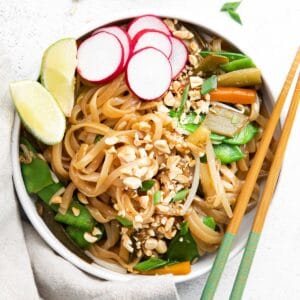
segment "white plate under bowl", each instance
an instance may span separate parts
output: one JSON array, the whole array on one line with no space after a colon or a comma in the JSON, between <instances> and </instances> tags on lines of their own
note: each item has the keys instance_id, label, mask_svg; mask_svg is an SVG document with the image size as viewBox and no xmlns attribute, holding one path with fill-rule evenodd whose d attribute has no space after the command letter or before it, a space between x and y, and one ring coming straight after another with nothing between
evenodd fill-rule
<instances>
[{"instance_id":1,"label":"white plate under bowl","mask_svg":"<svg viewBox=\"0 0 300 300\"><path fill-rule=\"evenodd\" d=\"M12 158L14 184L21 204L28 218L31 222L33 226L40 235L50 247L63 257L82 270L90 274L103 279L110 280L126 281L135 278L143 276L144 275L122 274L109 270L94 263L90 264L87 263L67 249L52 233L38 214L33 201L26 191L22 177L19 160L19 146L20 124L20 120L16 113L13 128L11 144ZM196 263L192 266L192 270L190 274L182 276L174 276L174 282L183 282L199 276L207 272L211 269L216 254L211 254L203 257ZM245 216L232 248L229 258L230 259L239 253L245 246L254 213L253 211ZM80 34L74 34L75 37L79 38L97 28L113 22L120 22L125 20L149 12L141 11L136 12L127 13L109 18L92 24L88 24L84 30L81 30ZM235 46L234 41L228 39L226 32L220 34L213 30L208 28L199 22L180 15L167 13L155 12L158 15L162 15L163 17L176 18L194 25L205 31L215 34L225 39ZM264 80L263 91L264 97L264 101L270 109L273 105L274 101L266 80ZM38 76L38 67L35 75ZM255 62L255 57L253 57Z\"/></svg>"}]
</instances>

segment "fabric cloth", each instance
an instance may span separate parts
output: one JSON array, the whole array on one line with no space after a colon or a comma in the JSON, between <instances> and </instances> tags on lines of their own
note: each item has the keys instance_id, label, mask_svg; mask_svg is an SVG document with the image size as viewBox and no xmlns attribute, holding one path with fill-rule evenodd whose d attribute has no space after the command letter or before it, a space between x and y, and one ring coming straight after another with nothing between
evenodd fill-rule
<instances>
[{"instance_id":1,"label":"fabric cloth","mask_svg":"<svg viewBox=\"0 0 300 300\"><path fill-rule=\"evenodd\" d=\"M11 69L10 62L14 54L8 52L0 40L0 133L0 217L1 239L0 262L0 299L16 300L20 299L33 300L42 298L46 300L62 299L66 300L87 299L157 299L172 300L178 297L172 276L166 276L132 280L128 282L107 282L86 274L58 255L43 241L30 224L25 221L21 222L17 199L13 188L10 149L10 139L14 114L14 109L8 93L8 85L11 80L17 80L15 70ZM26 78L26 69L20 74Z\"/></svg>"}]
</instances>

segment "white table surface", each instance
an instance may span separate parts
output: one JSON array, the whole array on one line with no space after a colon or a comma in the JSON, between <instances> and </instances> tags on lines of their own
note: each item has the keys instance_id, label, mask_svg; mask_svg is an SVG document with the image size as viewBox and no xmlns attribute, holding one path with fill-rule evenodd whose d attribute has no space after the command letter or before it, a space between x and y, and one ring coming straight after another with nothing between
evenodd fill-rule
<instances>
[{"instance_id":1,"label":"white table surface","mask_svg":"<svg viewBox=\"0 0 300 300\"><path fill-rule=\"evenodd\" d=\"M80 29L97 20L106 20L129 11L150 12L160 14L179 15L202 23L216 30L230 38L248 52L263 71L270 84L273 94L277 96L297 48L300 44L300 0L272 1L244 0L238 11L245 25L241 26L232 21L226 14L219 12L221 6L224 1L216 0L126 0L81 0L77 1L65 0L0 0L0 35L1 41L8 50L13 53L15 58L12 64L12 68L16 75L16 79L25 79L40 61L43 50L52 42ZM244 295L244 299L300 299L300 198L299 194L300 176L300 118L298 113L287 151L279 183L266 223ZM217 292L216 299L227 299L230 292L233 281L241 256L239 255L228 263ZM203 276L197 279L178 285L178 290L182 299L198 299L207 276Z\"/></svg>"}]
</instances>

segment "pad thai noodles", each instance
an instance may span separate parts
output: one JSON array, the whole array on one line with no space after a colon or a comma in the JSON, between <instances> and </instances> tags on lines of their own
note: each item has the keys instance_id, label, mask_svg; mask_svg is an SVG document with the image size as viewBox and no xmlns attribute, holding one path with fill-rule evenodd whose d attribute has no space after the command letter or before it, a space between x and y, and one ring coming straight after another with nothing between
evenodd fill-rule
<instances>
[{"instance_id":1,"label":"pad thai noodles","mask_svg":"<svg viewBox=\"0 0 300 300\"><path fill-rule=\"evenodd\" d=\"M143 96L139 97L139 92L126 71L119 72L114 78L102 83L86 79L83 69L77 69L74 91L75 101L66 122L66 129L62 141L53 145L43 144L23 129L20 140L20 160L24 181L28 192L36 195L38 211L55 234L59 231L60 239L72 244L78 254L114 271L147 274L188 274L190 266L207 253L215 252L221 243L226 226L232 217L234 208L252 159L260 142L261 135L267 119L261 111L262 100L260 95L261 77L260 71L250 58L237 51L221 39L195 30L187 24L181 23L176 20L164 19L164 23L168 28L170 36L181 42L188 52L182 68L173 77L166 91L156 99L150 100ZM259 185L257 184L249 202L248 211L256 206L259 195ZM260 179L266 175L272 156L270 150L260 174ZM151 82L147 82L141 93L151 87ZM80 48L86 37L78 42ZM129 29L125 23L121 28ZM157 74L152 74L154 80Z\"/></svg>"}]
</instances>

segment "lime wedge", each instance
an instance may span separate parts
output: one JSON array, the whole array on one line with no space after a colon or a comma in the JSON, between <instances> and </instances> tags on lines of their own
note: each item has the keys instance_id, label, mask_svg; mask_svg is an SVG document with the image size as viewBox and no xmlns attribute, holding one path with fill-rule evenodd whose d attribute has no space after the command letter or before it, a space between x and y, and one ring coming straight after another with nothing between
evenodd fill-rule
<instances>
[{"instance_id":1,"label":"lime wedge","mask_svg":"<svg viewBox=\"0 0 300 300\"><path fill-rule=\"evenodd\" d=\"M53 96L66 116L70 116L74 103L74 91L75 79L74 75L77 64L76 56L77 52L76 40L72 38L67 38L58 41L47 48L43 56L41 70L41 82Z\"/></svg>"},{"instance_id":2,"label":"lime wedge","mask_svg":"<svg viewBox=\"0 0 300 300\"><path fill-rule=\"evenodd\" d=\"M44 143L50 145L58 143L62 140L64 135L66 124L65 116L52 96L41 84L35 81L27 80L10 83L10 90L13 101L17 111L24 124L31 133L38 139Z\"/></svg>"}]
</instances>

